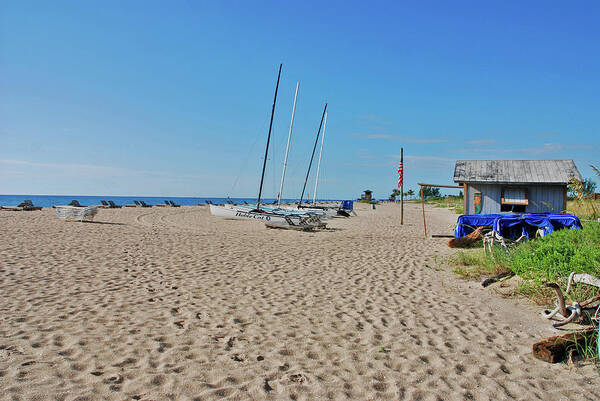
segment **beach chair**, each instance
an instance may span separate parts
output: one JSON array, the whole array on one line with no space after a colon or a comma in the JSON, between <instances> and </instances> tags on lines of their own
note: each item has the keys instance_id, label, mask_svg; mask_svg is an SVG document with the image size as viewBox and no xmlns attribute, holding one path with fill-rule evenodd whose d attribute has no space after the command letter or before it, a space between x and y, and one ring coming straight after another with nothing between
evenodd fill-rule
<instances>
[{"instance_id":1,"label":"beach chair","mask_svg":"<svg viewBox=\"0 0 600 401\"><path fill-rule=\"evenodd\" d=\"M164 202L166 206L171 206L171 205L168 200L165 200Z\"/></svg>"},{"instance_id":2,"label":"beach chair","mask_svg":"<svg viewBox=\"0 0 600 401\"><path fill-rule=\"evenodd\" d=\"M76 200L72 200L68 205L68 206L81 207L87 207L82 205Z\"/></svg>"},{"instance_id":3,"label":"beach chair","mask_svg":"<svg viewBox=\"0 0 600 401\"><path fill-rule=\"evenodd\" d=\"M139 203L141 206L142 207L148 208L153 206L151 205L146 204L142 199L140 202L139 200Z\"/></svg>"},{"instance_id":4,"label":"beach chair","mask_svg":"<svg viewBox=\"0 0 600 401\"><path fill-rule=\"evenodd\" d=\"M136 206L140 207L142 206L139 201L135 200L133 201Z\"/></svg>"},{"instance_id":5,"label":"beach chair","mask_svg":"<svg viewBox=\"0 0 600 401\"><path fill-rule=\"evenodd\" d=\"M25 211L30 211L41 210L42 208L43 207L35 206L34 206L32 201L30 200L26 200L21 204L18 206L23 208L21 209Z\"/></svg>"},{"instance_id":6,"label":"beach chair","mask_svg":"<svg viewBox=\"0 0 600 401\"><path fill-rule=\"evenodd\" d=\"M351 213L355 216L357 216L357 215L354 209L353 204L354 202L351 200L345 200L341 202L341 209L348 214Z\"/></svg>"},{"instance_id":7,"label":"beach chair","mask_svg":"<svg viewBox=\"0 0 600 401\"><path fill-rule=\"evenodd\" d=\"M94 216L98 213L98 206L80 207L67 205L65 206L57 206L55 207L58 217L64 220L69 221L93 221Z\"/></svg>"},{"instance_id":8,"label":"beach chair","mask_svg":"<svg viewBox=\"0 0 600 401\"><path fill-rule=\"evenodd\" d=\"M111 200L108 201L108 202L110 206L110 208L119 208L123 207L121 205L117 205Z\"/></svg>"},{"instance_id":9,"label":"beach chair","mask_svg":"<svg viewBox=\"0 0 600 401\"><path fill-rule=\"evenodd\" d=\"M169 200L170 205L173 207L179 207L182 205L176 204L171 200Z\"/></svg>"},{"instance_id":10,"label":"beach chair","mask_svg":"<svg viewBox=\"0 0 600 401\"><path fill-rule=\"evenodd\" d=\"M101 206L98 207L103 208L110 208L110 205L105 201L107 200L101 200Z\"/></svg>"},{"instance_id":11,"label":"beach chair","mask_svg":"<svg viewBox=\"0 0 600 401\"><path fill-rule=\"evenodd\" d=\"M0 209L4 210L15 211L30 211L41 210L42 208L43 207L34 206L31 200L25 200L25 201L16 206L0 206Z\"/></svg>"}]
</instances>

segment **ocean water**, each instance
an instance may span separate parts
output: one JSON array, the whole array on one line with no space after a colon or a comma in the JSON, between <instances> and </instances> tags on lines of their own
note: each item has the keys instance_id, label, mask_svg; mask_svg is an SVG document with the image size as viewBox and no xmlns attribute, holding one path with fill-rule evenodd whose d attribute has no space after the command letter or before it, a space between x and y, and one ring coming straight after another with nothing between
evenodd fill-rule
<instances>
[{"instance_id":1,"label":"ocean water","mask_svg":"<svg viewBox=\"0 0 600 401\"><path fill-rule=\"evenodd\" d=\"M25 200L31 200L35 206L50 207L54 205L67 205L73 200L77 200L82 206L97 205L101 205L101 200L111 200L118 205L134 204L134 200L141 200L150 205L163 204L165 200L171 200L177 204L182 205L192 205L205 204L207 199L214 203L226 203L227 199L235 203L243 203L243 201L250 203L254 203L257 198L226 198L204 197L153 197L131 196L91 196L71 195L67 196L57 195L0 195L0 206L15 206L21 203ZM272 198L263 198L262 203L271 203L276 200ZM297 199L283 199L282 202L289 203L297 202ZM338 201L336 200L318 200L321 201Z\"/></svg>"}]
</instances>

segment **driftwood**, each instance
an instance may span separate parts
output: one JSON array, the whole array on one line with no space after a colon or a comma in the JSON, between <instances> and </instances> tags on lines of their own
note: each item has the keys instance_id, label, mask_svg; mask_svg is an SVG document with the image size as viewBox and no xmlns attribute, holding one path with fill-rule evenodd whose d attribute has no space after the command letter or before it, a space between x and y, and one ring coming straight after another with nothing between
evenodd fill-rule
<instances>
[{"instance_id":1,"label":"driftwood","mask_svg":"<svg viewBox=\"0 0 600 401\"><path fill-rule=\"evenodd\" d=\"M476 242L483 237L482 231L486 227L479 227L471 233L466 236L459 238L454 238L448 241L448 246L452 248L467 247L471 245Z\"/></svg>"},{"instance_id":2,"label":"driftwood","mask_svg":"<svg viewBox=\"0 0 600 401\"><path fill-rule=\"evenodd\" d=\"M512 272L504 272L496 275L495 276L484 279L481 283L482 287L486 287L504 278L509 276L513 276L515 274Z\"/></svg>"},{"instance_id":3,"label":"driftwood","mask_svg":"<svg viewBox=\"0 0 600 401\"><path fill-rule=\"evenodd\" d=\"M532 351L534 357L541 360L551 363L556 363L565 359L569 353L576 355L585 345L597 341L597 327L591 327L581 331L571 332L564 334L547 338L539 341L533 344Z\"/></svg>"}]
</instances>

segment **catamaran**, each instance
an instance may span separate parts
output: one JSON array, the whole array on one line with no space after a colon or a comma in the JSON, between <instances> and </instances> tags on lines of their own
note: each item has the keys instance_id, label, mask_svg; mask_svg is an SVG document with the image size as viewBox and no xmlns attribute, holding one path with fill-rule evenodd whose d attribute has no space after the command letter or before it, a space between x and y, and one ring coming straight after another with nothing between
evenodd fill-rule
<instances>
[{"instance_id":1,"label":"catamaran","mask_svg":"<svg viewBox=\"0 0 600 401\"><path fill-rule=\"evenodd\" d=\"M319 172L323 149L324 140L327 118L327 104L325 104L319 127L315 141L306 176L301 196L297 205L283 206L281 208L291 211L295 211L303 213L322 213L327 218L331 218L339 216L349 217L348 213L341 209L341 205L333 206L328 206L316 205L316 198ZM323 131L318 165L315 183L315 190L313 196L313 204L302 204L302 200L305 192L312 165L321 130Z\"/></svg>"},{"instance_id":2,"label":"catamaran","mask_svg":"<svg viewBox=\"0 0 600 401\"><path fill-rule=\"evenodd\" d=\"M280 64L275 91L264 159L258 197L257 202L254 208L238 205L227 205L221 206L210 204L210 211L212 215L230 219L250 219L285 225L295 226L299 225L304 226L323 226L319 216L314 214L302 213L289 213L289 211L277 211L267 210L261 206L261 199L265 172L272 129L274 115L280 79L282 64Z\"/></svg>"}]
</instances>

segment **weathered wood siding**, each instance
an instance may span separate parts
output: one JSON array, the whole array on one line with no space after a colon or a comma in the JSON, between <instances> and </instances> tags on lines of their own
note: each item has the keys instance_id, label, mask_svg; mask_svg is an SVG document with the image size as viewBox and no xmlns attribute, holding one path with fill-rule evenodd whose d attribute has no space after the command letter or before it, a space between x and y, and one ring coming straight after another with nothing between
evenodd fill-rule
<instances>
[{"instance_id":1,"label":"weathered wood siding","mask_svg":"<svg viewBox=\"0 0 600 401\"><path fill-rule=\"evenodd\" d=\"M517 185L514 187L524 188L528 188L528 194L529 204L526 208L526 213L555 212L559 212L563 211L564 203L564 195L565 187L561 185ZM467 207L466 214L475 214L473 202L475 193L479 191L482 195L482 214L493 213L499 213L501 208L501 193L503 185L468 183L467 194ZM503 187L510 187L508 184Z\"/></svg>"},{"instance_id":2,"label":"weathered wood siding","mask_svg":"<svg viewBox=\"0 0 600 401\"><path fill-rule=\"evenodd\" d=\"M562 212L564 205L564 186L557 185L549 186L543 186L529 186L529 204L527 207L526 212L530 213L543 212Z\"/></svg>"},{"instance_id":3,"label":"weathered wood siding","mask_svg":"<svg viewBox=\"0 0 600 401\"><path fill-rule=\"evenodd\" d=\"M500 212L501 189L501 185L479 184L472 183L474 184L468 184L468 203L467 207L468 209L467 214L475 214L473 203L474 201L474 194L478 192L482 193L482 214L495 213Z\"/></svg>"}]
</instances>

